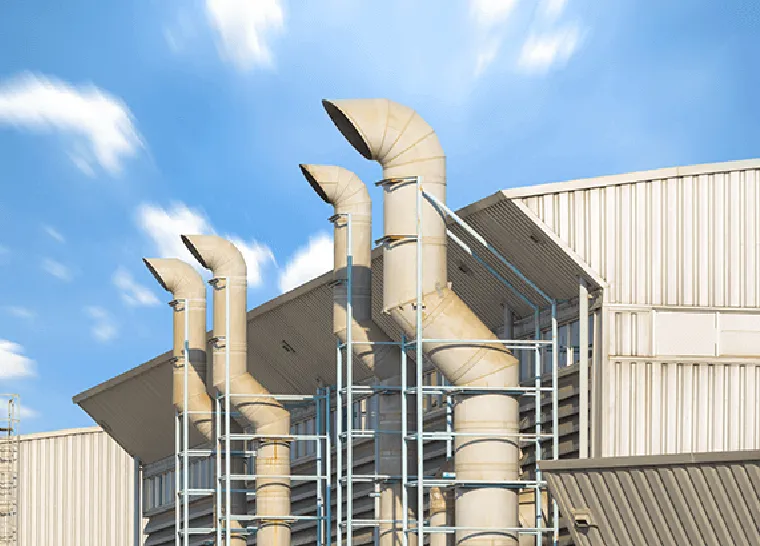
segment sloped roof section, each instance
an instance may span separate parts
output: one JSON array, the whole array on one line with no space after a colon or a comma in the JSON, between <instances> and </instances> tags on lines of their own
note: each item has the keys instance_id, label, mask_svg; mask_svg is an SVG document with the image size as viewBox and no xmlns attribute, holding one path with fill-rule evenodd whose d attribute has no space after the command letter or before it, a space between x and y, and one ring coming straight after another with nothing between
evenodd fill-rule
<instances>
[{"instance_id":1,"label":"sloped roof section","mask_svg":"<svg viewBox=\"0 0 760 546\"><path fill-rule=\"evenodd\" d=\"M551 493L558 501L561 514L566 521L577 546L647 545L697 544L710 546L758 544L760 533L760 451L739 451L657 456L549 461L541 462L540 466Z\"/></svg>"},{"instance_id":2,"label":"sloped roof section","mask_svg":"<svg viewBox=\"0 0 760 546\"><path fill-rule=\"evenodd\" d=\"M332 332L332 273L328 272L317 278L248 312L248 371L270 392L278 394L313 394L319 386L336 384L336 341ZM129 453L148 463L167 457L174 452L171 362L167 353L78 395L73 399ZM584 277L593 292L605 282L567 248L530 210L499 192L460 211L460 216L483 236L540 290L556 300L577 298L579 278ZM508 305L518 316L529 316L533 311L531 303L545 309L549 304L533 287L496 259L460 227L450 222L449 228L528 299L529 304L511 292L483 266L452 242L449 246L448 270L453 289L493 332L503 326L503 306ZM398 341L400 337L397 327L382 310L382 250L373 251L373 318L390 337ZM358 382L370 379L372 374L358 362L353 377ZM200 442L200 437L190 439Z\"/></svg>"}]
</instances>

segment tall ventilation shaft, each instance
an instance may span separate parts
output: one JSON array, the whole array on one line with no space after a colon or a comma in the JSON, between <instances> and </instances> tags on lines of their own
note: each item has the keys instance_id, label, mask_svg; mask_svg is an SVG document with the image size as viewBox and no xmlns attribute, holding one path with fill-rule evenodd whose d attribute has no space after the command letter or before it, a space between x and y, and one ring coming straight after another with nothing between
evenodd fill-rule
<instances>
[{"instance_id":1,"label":"tall ventilation shaft","mask_svg":"<svg viewBox=\"0 0 760 546\"><path fill-rule=\"evenodd\" d=\"M256 515L260 517L256 543L264 546L290 546L290 457L290 415L277 400L266 396L270 393L248 373L246 361L247 355L247 270L243 256L231 242L214 235L182 235L183 242L200 264L214 273L214 338L223 341L215 346L213 357L213 384L221 393L231 395L230 401L245 425L252 427L256 434L268 435L260 440L256 458ZM229 351L229 392L225 392L226 387L225 366L227 347Z\"/></svg>"},{"instance_id":2,"label":"tall ventilation shaft","mask_svg":"<svg viewBox=\"0 0 760 546\"><path fill-rule=\"evenodd\" d=\"M352 257L352 320L351 331L355 354L375 375L382 382L397 376L400 369L401 355L399 345L370 345L366 342L393 342L371 319L371 201L365 185L354 173L340 167L301 164L301 171L313 189L325 202L334 206L334 277L333 302L334 334L344 344L347 338L347 257L349 249ZM382 485L379 519L386 522L394 519L395 523L381 523L380 528L380 546L401 546L403 542L401 485L396 481ZM401 476L401 436L381 433L379 437L380 449L379 474L384 475ZM402 415L399 393L381 395L379 427L380 431L400 431ZM347 218L351 214L352 248L348 249ZM417 545L416 536L408 535L408 546ZM410 511L409 518L414 519Z\"/></svg>"},{"instance_id":3,"label":"tall ventilation shaft","mask_svg":"<svg viewBox=\"0 0 760 546\"><path fill-rule=\"evenodd\" d=\"M384 233L389 241L384 250L384 308L408 336L415 338L417 273L415 268L417 245L421 243L423 311L421 336L427 339L498 339L450 288L447 281L446 228L443 220L430 204L424 202L421 221L421 242L409 236L417 233L416 184L402 181L406 177L421 177L424 189L444 203L446 186L445 156L433 129L412 109L386 99L322 101L335 126L363 157L377 161L383 166L383 179L397 181L385 185L384 210ZM519 401L505 394L480 394L459 397L455 410L455 470L457 480L497 482L517 479L519 471L517 436L519 429ZM457 486L455 516L456 527L482 530L457 530L456 543L461 546L517 546L518 499L517 490L500 487L475 487ZM423 351L448 380L458 386L504 388L518 386L518 363L512 354L498 343L478 345L467 344L423 343Z\"/></svg>"},{"instance_id":4,"label":"tall ventilation shaft","mask_svg":"<svg viewBox=\"0 0 760 546\"><path fill-rule=\"evenodd\" d=\"M206 376L206 286L198 272L190 265L174 258L152 258L142 260L163 289L171 293L174 298L174 357L176 361L174 368L172 399L177 412L186 414L188 419L201 434L206 441L213 444L215 440L212 418L214 410L214 404L208 394L204 380ZM232 497L237 508L236 514L245 514L245 495L236 494ZM231 542L236 546L245 546L245 537L235 536ZM187 338L189 350L189 360L185 356L185 321L187 321ZM185 368L188 364L187 372L187 409L184 394ZM237 521L230 521L230 526L235 530L243 526ZM216 498L218 508L222 500Z\"/></svg>"}]
</instances>

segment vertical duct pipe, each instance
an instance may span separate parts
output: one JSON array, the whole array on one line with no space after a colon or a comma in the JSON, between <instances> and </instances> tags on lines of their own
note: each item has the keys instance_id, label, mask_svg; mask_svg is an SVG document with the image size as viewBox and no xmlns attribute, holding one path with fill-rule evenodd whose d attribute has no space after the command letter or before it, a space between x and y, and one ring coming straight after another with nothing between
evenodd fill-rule
<instances>
[{"instance_id":1,"label":"vertical duct pipe","mask_svg":"<svg viewBox=\"0 0 760 546\"><path fill-rule=\"evenodd\" d=\"M371 201L365 184L353 173L340 167L302 164L300 168L304 176L316 193L327 203L333 205L335 215L351 214L352 232L352 340L356 344L354 354L382 382L398 384L401 358L400 349L397 345L368 345L360 343L373 342L392 342L391 338L371 320ZM347 337L347 232L344 221L336 219L334 230L334 251L333 330L337 338L345 344ZM399 523L380 524L380 546L401 546L403 542L401 484L392 482L382 485L379 520L393 520ZM401 439L399 434L379 434L380 451L379 472L384 475L401 476ZM380 396L379 430L400 431L402 415L399 393L390 393ZM408 541L409 546L416 545L416 535L409 534ZM407 516L413 520L413 513L410 509ZM409 468L414 468L412 459Z\"/></svg>"},{"instance_id":2,"label":"vertical duct pipe","mask_svg":"<svg viewBox=\"0 0 760 546\"><path fill-rule=\"evenodd\" d=\"M363 157L377 161L382 165L384 179L401 179L412 176L420 177L425 190L445 203L446 188L445 155L434 131L414 110L386 99L322 101L328 115L342 134ZM501 393L459 396L455 410L455 468L457 479L490 482L517 480L519 472L519 454L517 440L519 429L519 400ZM428 202L424 200L421 220L423 319L421 336L428 339L498 339L451 289L447 281L446 228L444 221ZM418 242L410 236L417 232L416 187L413 183L396 182L386 185L384 200L384 233L392 239L384 251L384 308L408 336L415 337L417 274L415 268ZM512 388L519 384L517 359L500 344L451 344L425 343L422 350L454 386ZM486 529L515 529L519 526L517 490L509 488L479 487L456 487L456 526ZM462 530L456 532L456 544L462 546L512 546L518 544L515 531Z\"/></svg>"},{"instance_id":3,"label":"vertical duct pipe","mask_svg":"<svg viewBox=\"0 0 760 546\"><path fill-rule=\"evenodd\" d=\"M214 404L208 393L205 380L207 364L206 345L206 286L201 276L192 266L178 259L143 259L144 263L161 286L172 295L175 301L173 327L173 354L176 361L173 371L173 403L176 410L181 413L186 409L189 421L201 434L206 442L213 444L215 440L213 425ZM186 316L188 329L189 363L187 378L187 408L184 408L184 374L186 364L184 353ZM237 540L238 546L244 546L244 541Z\"/></svg>"},{"instance_id":4,"label":"vertical duct pipe","mask_svg":"<svg viewBox=\"0 0 760 546\"><path fill-rule=\"evenodd\" d=\"M225 345L229 345L229 370L231 403L246 426L252 427L256 434L272 435L259 440L256 459L256 515L262 518L258 521L257 544L271 546L290 546L290 524L287 518L290 514L290 440L290 414L276 399L264 396L270 393L247 372L247 270L243 256L231 242L215 235L182 235L182 241L202 266L212 271L215 278L214 299L214 337L225 341L215 346L213 357L213 373L214 387L225 394ZM229 314L226 308L226 290L229 290ZM226 316L229 316L229 339L225 338L227 330Z\"/></svg>"},{"instance_id":5,"label":"vertical duct pipe","mask_svg":"<svg viewBox=\"0 0 760 546\"><path fill-rule=\"evenodd\" d=\"M443 487L433 486L430 491L430 528L453 527L455 523L455 513L454 509L455 499L453 487ZM454 546L455 542L455 535L451 533L432 532L430 536L430 546ZM451 473L454 469L453 459L449 459L441 466L435 476L436 479L442 479L446 473Z\"/></svg>"}]
</instances>

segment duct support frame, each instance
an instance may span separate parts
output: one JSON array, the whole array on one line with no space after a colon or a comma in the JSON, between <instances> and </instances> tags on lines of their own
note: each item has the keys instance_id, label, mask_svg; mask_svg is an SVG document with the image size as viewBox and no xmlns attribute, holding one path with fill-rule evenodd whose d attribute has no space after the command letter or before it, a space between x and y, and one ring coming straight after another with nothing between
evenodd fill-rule
<instances>
[{"instance_id":1,"label":"duct support frame","mask_svg":"<svg viewBox=\"0 0 760 546\"><path fill-rule=\"evenodd\" d=\"M243 487L235 487L236 492L254 493L244 485L247 480L256 481L256 474L232 475L230 461L231 455L255 456L256 452L245 448L242 452L232 450L231 441L255 441L271 435L235 433L230 432L232 421L231 394L220 394L215 397L214 415L215 445L212 449L191 449L189 445L189 425L191 412L187 410L188 404L188 365L184 365L184 407L182 412L175 411L175 546L190 546L192 536L216 537L216 546L229 546L232 534L230 524L233 518L240 521L258 521L261 517L231 513L231 494L234 482L244 482ZM278 519L292 521L313 521L317 529L317 546L331 546L329 523L331 519L331 489L330 485L331 467L330 453L332 448L331 441L330 420L325 418L325 411L329 415L331 397L329 388L320 388L315 395L256 395L272 398L282 402L314 403L316 420L315 434L291 434L284 440L316 442L316 475L311 476L291 475L286 477L294 481L315 481L317 485L317 503L315 516L270 516ZM189 507L192 499L210 496L214 499L214 527L191 527ZM190 479L191 460L204 458L214 461L215 470L215 486L211 488L193 488ZM185 313L184 358L189 362L189 320ZM226 380L226 393L230 393L229 384L229 344L225 343ZM175 312L188 305L188 301L180 299L170 302ZM236 533L246 535L257 531L255 526L241 529ZM226 326L229 330L229 316ZM227 301L227 314L230 309Z\"/></svg>"},{"instance_id":2,"label":"duct support frame","mask_svg":"<svg viewBox=\"0 0 760 546\"><path fill-rule=\"evenodd\" d=\"M397 345L401 347L400 386L361 386L353 384L352 357L356 343L351 339L352 308L351 214L337 215L332 219L345 218L347 232L347 294L346 315L348 336L345 343L338 342L336 352L337 394L336 415L337 471L337 543L346 545L353 546L353 529L360 527L378 527L383 523L398 523L394 521L353 519L353 482L400 480L402 485L402 546L407 546L409 535L416 534L418 544L422 546L426 533L432 536L442 533L449 535L459 531L510 531L525 535L534 535L536 546L542 546L547 535L551 544L557 546L559 537L559 518L557 504L552 498L552 526L544 526L543 494L548 495L547 485L538 467L545 441L551 441L552 459L559 459L558 398L558 337L557 302L541 290L478 233L438 199L424 191L421 177L381 180L376 185L415 184L417 189L416 224L418 233L406 236L407 240L421 240L422 199L428 200L442 217L451 219L486 249L487 253L511 271L543 298L551 312L551 340L542 340L539 319L542 308L518 290L492 266L448 228L448 237L508 289L534 310L534 340L497 340L507 349L534 354L534 382L532 387L498 387L424 386L423 343L472 343L493 344L494 340L422 339L422 245L417 245L416 260L417 275L416 290L416 339L408 340L404 334ZM534 479L497 482L464 481L444 476L440 479L425 477L423 465L425 441L442 441L446 443L447 459L452 457L452 445L456 436L476 434L454 432L451 417L453 400L458 396L487 393L534 397L535 427L533 434L519 433L517 440L532 442L535 454ZM454 526L431 527L424 516L426 491L433 487L484 487L502 487L534 492L534 526L509 529L463 528ZM392 390L401 390L402 415L406 415L410 396L417 401L415 431L408 431L407 419L401 419L401 431L370 430L355 431L353 427L354 394L379 393ZM402 476L365 476L353 474L353 439L358 436L378 438L379 434L400 434L402 438ZM432 395L444 396L446 401L446 432L424 432L423 398ZM544 432L542 425L542 398L545 394L551 398L551 432ZM551 386L542 385L542 354L547 350L551 351ZM407 353L410 349L415 351L415 385L407 387ZM416 520L408 520L410 491L416 491ZM416 472L407 466L408 451L412 445L417 452ZM361 342L362 345L381 345L390 342ZM343 512L343 487L346 491L346 512ZM346 409L345 431L341 415L344 405ZM343 451L346 455L346 475L343 474ZM391 244L398 242L380 239L379 244Z\"/></svg>"},{"instance_id":3,"label":"duct support frame","mask_svg":"<svg viewBox=\"0 0 760 546\"><path fill-rule=\"evenodd\" d=\"M18 526L19 510L18 505L19 485L19 467L20 445L19 427L20 421L20 400L18 394L0 394L0 404L5 405L0 416L0 546L16 546L18 539Z\"/></svg>"}]
</instances>

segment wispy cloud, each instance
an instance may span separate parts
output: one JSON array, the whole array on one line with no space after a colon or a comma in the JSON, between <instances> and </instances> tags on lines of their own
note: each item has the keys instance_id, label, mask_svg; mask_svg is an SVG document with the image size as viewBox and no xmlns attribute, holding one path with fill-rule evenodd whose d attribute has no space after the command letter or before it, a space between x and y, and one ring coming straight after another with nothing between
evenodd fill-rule
<instances>
[{"instance_id":1,"label":"wispy cloud","mask_svg":"<svg viewBox=\"0 0 760 546\"><path fill-rule=\"evenodd\" d=\"M216 234L216 230L201 211L193 209L182 203L173 203L167 208L149 204L139 205L137 212L137 223L142 230L152 241L156 251L160 257L182 259L201 269L196 260L189 252L182 242L180 236L196 234ZM267 246L254 240L246 241L234 235L225 235L242 253L246 262L248 283L252 287L260 286L263 281L263 270L268 263L275 263L273 252Z\"/></svg>"},{"instance_id":2,"label":"wispy cloud","mask_svg":"<svg viewBox=\"0 0 760 546\"><path fill-rule=\"evenodd\" d=\"M286 292L332 269L334 264L333 243L331 236L324 233L320 233L311 237L307 245L297 250L285 266L280 274L279 285L281 291Z\"/></svg>"},{"instance_id":3,"label":"wispy cloud","mask_svg":"<svg viewBox=\"0 0 760 546\"><path fill-rule=\"evenodd\" d=\"M480 77L493 62L497 58L503 38L503 25L509 19L517 4L516 0L470 0L470 16L474 24L474 34L476 41L475 63L474 74L476 78Z\"/></svg>"},{"instance_id":4,"label":"wispy cloud","mask_svg":"<svg viewBox=\"0 0 760 546\"><path fill-rule=\"evenodd\" d=\"M115 272L112 279L114 284L120 291L123 301L131 306L153 306L159 304L159 300L151 290L137 282L129 272L123 267L119 267Z\"/></svg>"},{"instance_id":5,"label":"wispy cloud","mask_svg":"<svg viewBox=\"0 0 760 546\"><path fill-rule=\"evenodd\" d=\"M51 226L47 225L43 225L43 229L45 233L55 240L60 243L65 243L66 241L65 237L57 230Z\"/></svg>"},{"instance_id":6,"label":"wispy cloud","mask_svg":"<svg viewBox=\"0 0 760 546\"><path fill-rule=\"evenodd\" d=\"M40 413L36 410L30 408L22 403L21 402L19 409L19 413L18 417L22 420L29 419L35 419L39 417Z\"/></svg>"},{"instance_id":7,"label":"wispy cloud","mask_svg":"<svg viewBox=\"0 0 760 546\"><path fill-rule=\"evenodd\" d=\"M564 11L568 0L543 0L540 7L543 17L552 20L558 18Z\"/></svg>"},{"instance_id":8,"label":"wispy cloud","mask_svg":"<svg viewBox=\"0 0 760 546\"><path fill-rule=\"evenodd\" d=\"M111 174L120 173L125 158L135 155L142 142L133 123L133 117L124 102L91 84L77 87L57 79L38 74L27 73L15 77L0 84L0 123L38 132L56 132L75 137L73 157L78 164L92 169L92 163L96 163Z\"/></svg>"},{"instance_id":9,"label":"wispy cloud","mask_svg":"<svg viewBox=\"0 0 760 546\"><path fill-rule=\"evenodd\" d=\"M0 379L8 380L36 376L35 368L37 364L31 359L23 355L24 349L21 345L8 340L0 339Z\"/></svg>"},{"instance_id":10,"label":"wispy cloud","mask_svg":"<svg viewBox=\"0 0 760 546\"><path fill-rule=\"evenodd\" d=\"M217 31L220 54L240 69L248 69L258 66L271 66L274 62L273 56L269 42L272 37L284 29L285 14L280 0L206 0L206 12L211 25Z\"/></svg>"},{"instance_id":11,"label":"wispy cloud","mask_svg":"<svg viewBox=\"0 0 760 546\"><path fill-rule=\"evenodd\" d=\"M28 308L21 306L6 306L5 310L8 314L17 318L28 320L32 320L36 317L36 313L32 310Z\"/></svg>"},{"instance_id":12,"label":"wispy cloud","mask_svg":"<svg viewBox=\"0 0 760 546\"><path fill-rule=\"evenodd\" d=\"M109 313L101 307L95 306L89 306L84 309L86 315L92 320L91 333L95 339L102 342L106 342L115 338L118 332L115 322Z\"/></svg>"},{"instance_id":13,"label":"wispy cloud","mask_svg":"<svg viewBox=\"0 0 760 546\"><path fill-rule=\"evenodd\" d=\"M509 16L512 12L517 4L516 0L470 0L470 12L476 23L482 27L489 27L503 23Z\"/></svg>"},{"instance_id":14,"label":"wispy cloud","mask_svg":"<svg viewBox=\"0 0 760 546\"><path fill-rule=\"evenodd\" d=\"M518 62L520 67L527 71L544 72L551 67L565 63L574 53L578 47L580 36L579 29L575 26L569 26L560 30L539 35L532 35L528 37L522 48Z\"/></svg>"},{"instance_id":15,"label":"wispy cloud","mask_svg":"<svg viewBox=\"0 0 760 546\"><path fill-rule=\"evenodd\" d=\"M65 265L53 259L47 258L43 260L42 265L43 270L49 274L63 281L68 282L72 280L73 276L69 268Z\"/></svg>"}]
</instances>

